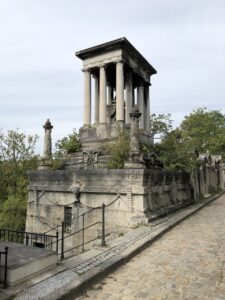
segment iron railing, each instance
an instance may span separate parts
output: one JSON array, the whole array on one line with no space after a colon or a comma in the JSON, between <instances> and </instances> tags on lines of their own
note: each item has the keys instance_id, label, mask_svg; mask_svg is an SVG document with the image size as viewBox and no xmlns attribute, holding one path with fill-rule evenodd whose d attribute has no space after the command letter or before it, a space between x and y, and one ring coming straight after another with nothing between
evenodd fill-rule
<instances>
[{"instance_id":1,"label":"iron railing","mask_svg":"<svg viewBox=\"0 0 225 300\"><path fill-rule=\"evenodd\" d=\"M7 286L7 271L8 255L8 247L5 247L5 250L3 251L0 250L0 270L4 265L3 272L0 273L3 273L3 280L1 280L1 284L2 283L4 284L4 288L8 287ZM4 264L2 264L2 255L6 256L5 257L4 262Z\"/></svg>"},{"instance_id":2,"label":"iron railing","mask_svg":"<svg viewBox=\"0 0 225 300\"><path fill-rule=\"evenodd\" d=\"M101 238L101 246L105 246L106 245L105 236L105 208L106 206L103 202L102 206L97 207L93 208L88 211L77 216L72 219L73 221L81 219L81 223L82 225L81 229L78 230L74 232L67 234L65 234L65 223L63 222L55 227L45 232L45 234L50 232L54 230L60 231L61 235L58 239L58 243L62 245L58 254L59 255L61 260L63 260L65 256L65 253L76 249L81 248L82 252L85 251L85 245L86 245L97 240ZM93 222L93 223L86 226L85 225L85 221L86 215L87 215L94 211L95 210L101 210L101 221ZM101 225L101 235L100 237L97 231L96 232L96 237L93 238L89 240L85 241L85 231L90 228L94 226L102 224ZM77 235L81 233L81 243L71 248L65 250L65 240L73 236Z\"/></svg>"},{"instance_id":3,"label":"iron railing","mask_svg":"<svg viewBox=\"0 0 225 300\"><path fill-rule=\"evenodd\" d=\"M31 246L43 248L50 250L56 251L58 255L58 244L59 236L57 231L55 235L49 235L45 234L28 232L24 231L20 231L8 229L0 229L0 241L6 241L18 243L23 244L29 246Z\"/></svg>"}]
</instances>

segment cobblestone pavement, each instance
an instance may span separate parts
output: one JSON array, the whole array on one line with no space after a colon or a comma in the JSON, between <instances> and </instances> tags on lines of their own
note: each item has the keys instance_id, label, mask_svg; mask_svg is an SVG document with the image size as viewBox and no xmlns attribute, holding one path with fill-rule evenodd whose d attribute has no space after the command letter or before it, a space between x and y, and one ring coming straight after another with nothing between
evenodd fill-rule
<instances>
[{"instance_id":1,"label":"cobblestone pavement","mask_svg":"<svg viewBox=\"0 0 225 300\"><path fill-rule=\"evenodd\" d=\"M181 223L128 262L93 286L84 292L83 295L76 298L77 300L90 299L126 300L141 299L168 300L185 299L192 300L196 299L207 300L214 300L225 299L225 195L224 195Z\"/></svg>"}]
</instances>

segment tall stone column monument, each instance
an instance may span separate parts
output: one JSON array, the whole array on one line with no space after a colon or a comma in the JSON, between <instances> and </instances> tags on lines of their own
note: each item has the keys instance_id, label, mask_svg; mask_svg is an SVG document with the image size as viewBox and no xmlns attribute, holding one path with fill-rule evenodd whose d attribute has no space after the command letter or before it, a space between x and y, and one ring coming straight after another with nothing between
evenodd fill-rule
<instances>
[{"instance_id":1,"label":"tall stone column monument","mask_svg":"<svg viewBox=\"0 0 225 300\"><path fill-rule=\"evenodd\" d=\"M130 147L128 160L125 164L125 168L135 168L133 169L140 168L144 168L144 161L143 161L140 149L140 132L139 127L140 119L142 114L139 111L139 109L137 105L135 105L130 114L131 123L130 138Z\"/></svg>"},{"instance_id":2,"label":"tall stone column monument","mask_svg":"<svg viewBox=\"0 0 225 300\"><path fill-rule=\"evenodd\" d=\"M44 138L44 145L43 154L43 158L47 160L51 159L52 155L52 145L51 132L53 128L53 127L49 119L48 118L43 126L43 127L45 131Z\"/></svg>"}]
</instances>

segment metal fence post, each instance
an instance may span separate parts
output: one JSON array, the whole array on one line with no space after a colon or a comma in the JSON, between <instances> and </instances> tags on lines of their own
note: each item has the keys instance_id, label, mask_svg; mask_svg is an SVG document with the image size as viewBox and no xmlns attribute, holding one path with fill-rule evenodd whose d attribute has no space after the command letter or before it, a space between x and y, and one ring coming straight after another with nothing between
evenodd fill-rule
<instances>
[{"instance_id":1,"label":"metal fence post","mask_svg":"<svg viewBox=\"0 0 225 300\"><path fill-rule=\"evenodd\" d=\"M103 202L102 207L102 237L101 246L106 246L105 237L105 205Z\"/></svg>"},{"instance_id":2,"label":"metal fence post","mask_svg":"<svg viewBox=\"0 0 225 300\"><path fill-rule=\"evenodd\" d=\"M64 222L63 220L62 225L61 240L61 260L64 259L64 229L65 225L64 227Z\"/></svg>"},{"instance_id":3,"label":"metal fence post","mask_svg":"<svg viewBox=\"0 0 225 300\"><path fill-rule=\"evenodd\" d=\"M7 268L8 254L8 247L5 247L5 263L4 278L4 287L6 290L7 284Z\"/></svg>"},{"instance_id":4,"label":"metal fence post","mask_svg":"<svg viewBox=\"0 0 225 300\"><path fill-rule=\"evenodd\" d=\"M56 252L58 256L58 247L59 237L59 233L57 230L56 235Z\"/></svg>"},{"instance_id":5,"label":"metal fence post","mask_svg":"<svg viewBox=\"0 0 225 300\"><path fill-rule=\"evenodd\" d=\"M82 251L84 251L84 216L85 216L83 213L82 218Z\"/></svg>"},{"instance_id":6,"label":"metal fence post","mask_svg":"<svg viewBox=\"0 0 225 300\"><path fill-rule=\"evenodd\" d=\"M26 232L26 244L28 247L29 243L29 236Z\"/></svg>"}]
</instances>

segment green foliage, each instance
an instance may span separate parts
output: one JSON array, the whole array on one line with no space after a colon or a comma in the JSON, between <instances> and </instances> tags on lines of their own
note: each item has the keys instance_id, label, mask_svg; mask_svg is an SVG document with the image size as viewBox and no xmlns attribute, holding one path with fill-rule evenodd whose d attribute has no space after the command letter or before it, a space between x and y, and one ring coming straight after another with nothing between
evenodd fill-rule
<instances>
[{"instance_id":1,"label":"green foliage","mask_svg":"<svg viewBox=\"0 0 225 300\"><path fill-rule=\"evenodd\" d=\"M111 169L119 169L123 168L125 160L127 159L129 152L130 139L128 134L122 131L122 129L118 127L118 130L117 137L114 142L110 143L107 147L108 149L109 155L113 156L112 157L109 161L107 165L108 168Z\"/></svg>"},{"instance_id":2,"label":"green foliage","mask_svg":"<svg viewBox=\"0 0 225 300\"><path fill-rule=\"evenodd\" d=\"M186 171L194 169L197 163L196 156L196 155L193 149L190 145L187 140L181 138L181 133L179 129L172 131L163 139L161 143L156 146L158 146L158 150L160 154L160 159L164 166L164 168L171 170L186 170Z\"/></svg>"},{"instance_id":3,"label":"green foliage","mask_svg":"<svg viewBox=\"0 0 225 300\"><path fill-rule=\"evenodd\" d=\"M211 153L225 155L225 116L221 112L217 110L207 111L206 108L199 108L193 111L189 116L185 116L184 120L181 124L180 127L182 134L182 139L188 139L188 143L194 148L198 150L198 152L204 153L208 151Z\"/></svg>"},{"instance_id":4,"label":"green foliage","mask_svg":"<svg viewBox=\"0 0 225 300\"><path fill-rule=\"evenodd\" d=\"M25 226L26 214L26 210L27 204L26 197L24 197L17 195L9 194L8 198L7 199L0 207L0 228L5 228L17 230L24 230Z\"/></svg>"},{"instance_id":5,"label":"green foliage","mask_svg":"<svg viewBox=\"0 0 225 300\"><path fill-rule=\"evenodd\" d=\"M211 111L207 111L206 108L199 108L193 111L190 115L186 116L180 126L176 129L167 134L157 146L160 152L160 158L163 163L165 168L176 170L180 169L185 170L191 170L197 165L197 161L196 157L198 153L205 153L208 151L213 154L221 154L225 157L225 116L216 110Z\"/></svg>"},{"instance_id":6,"label":"green foliage","mask_svg":"<svg viewBox=\"0 0 225 300\"><path fill-rule=\"evenodd\" d=\"M172 129L173 120L171 118L171 114L161 114L155 115L157 114L151 114L150 117L150 131L152 136L159 135L162 137L169 133Z\"/></svg>"},{"instance_id":7,"label":"green foliage","mask_svg":"<svg viewBox=\"0 0 225 300\"><path fill-rule=\"evenodd\" d=\"M34 149L38 136L27 136L24 134L17 131L8 131L7 134L0 132L0 226L7 228L10 224L10 228L14 228L24 230L27 201L27 188L28 182L27 175L27 171L35 169L38 163L38 156L35 156ZM13 211L15 207L16 211Z\"/></svg>"},{"instance_id":8,"label":"green foliage","mask_svg":"<svg viewBox=\"0 0 225 300\"><path fill-rule=\"evenodd\" d=\"M61 157L65 154L73 153L79 151L81 146L78 134L74 128L72 134L70 134L62 139L57 141L55 147L56 145L56 149L55 156L57 157Z\"/></svg>"}]
</instances>

